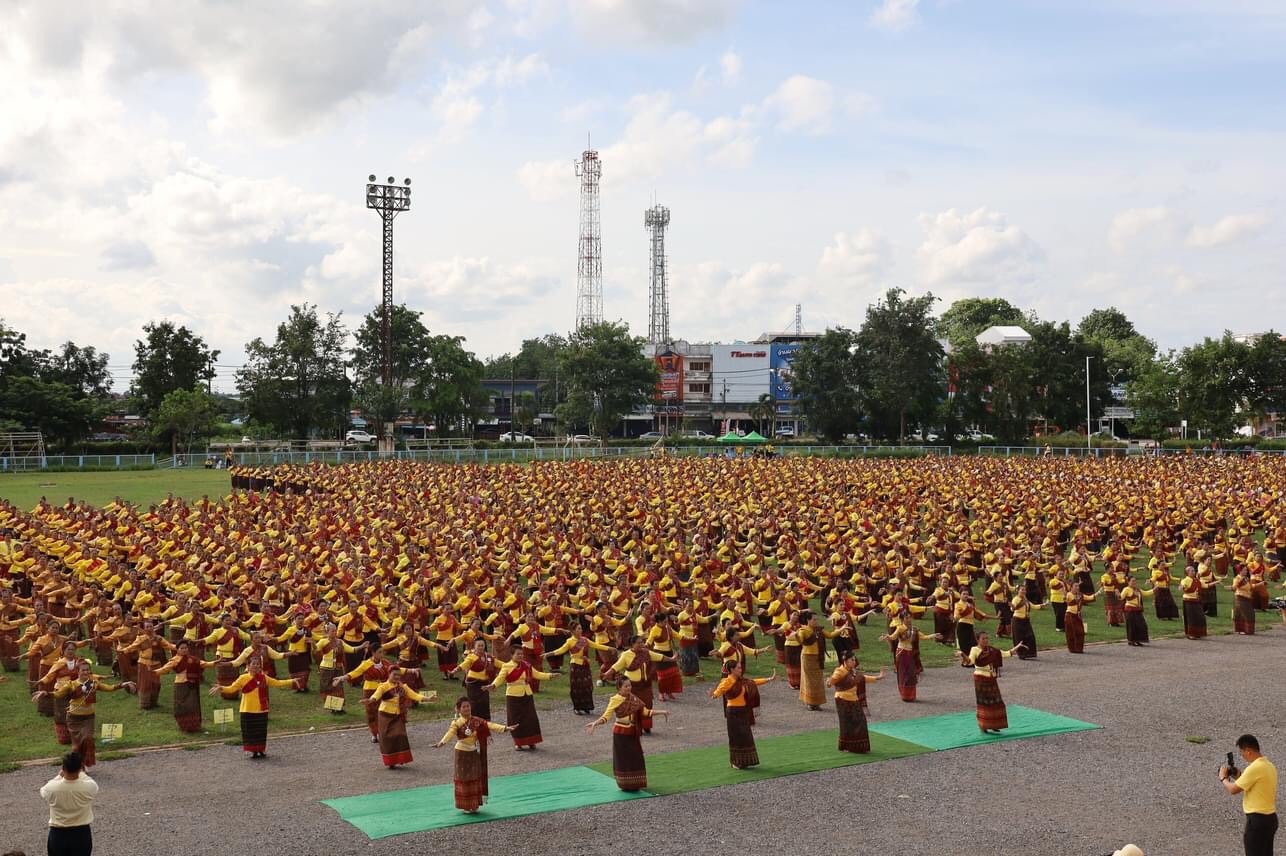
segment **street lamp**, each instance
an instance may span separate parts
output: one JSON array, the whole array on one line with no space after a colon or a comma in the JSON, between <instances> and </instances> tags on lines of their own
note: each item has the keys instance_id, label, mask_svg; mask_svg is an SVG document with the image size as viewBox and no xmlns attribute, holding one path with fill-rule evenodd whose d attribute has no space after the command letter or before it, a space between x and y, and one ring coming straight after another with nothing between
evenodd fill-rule
<instances>
[{"instance_id":1,"label":"street lamp","mask_svg":"<svg viewBox=\"0 0 1286 856\"><path fill-rule=\"evenodd\" d=\"M1092 436L1090 392L1090 362L1093 357L1087 355L1085 372L1086 380L1086 408L1087 430L1087 451L1092 449Z\"/></svg>"},{"instance_id":2,"label":"street lamp","mask_svg":"<svg viewBox=\"0 0 1286 856\"><path fill-rule=\"evenodd\" d=\"M402 186L396 185L394 176L388 176L387 183L379 184L375 175L370 174L366 188L366 201L367 207L378 212L381 217L383 226L383 256L381 338L382 352L382 381L385 395L391 398L392 376L392 334L391 319L393 308L394 267L393 260L393 222L396 216L410 207L411 179L406 178ZM381 434L381 453L391 450L391 423Z\"/></svg>"}]
</instances>

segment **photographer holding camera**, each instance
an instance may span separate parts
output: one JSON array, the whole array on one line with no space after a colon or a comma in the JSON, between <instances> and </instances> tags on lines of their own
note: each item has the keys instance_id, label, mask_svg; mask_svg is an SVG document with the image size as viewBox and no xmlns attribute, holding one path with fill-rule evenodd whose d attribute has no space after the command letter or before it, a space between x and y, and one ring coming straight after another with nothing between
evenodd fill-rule
<instances>
[{"instance_id":1,"label":"photographer holding camera","mask_svg":"<svg viewBox=\"0 0 1286 856\"><path fill-rule=\"evenodd\" d=\"M1247 818L1243 838L1246 856L1272 856L1274 837L1278 827L1278 820L1275 809L1277 774L1276 767L1261 754L1258 741L1253 735L1245 734L1238 738L1236 745L1247 765L1244 771L1239 773L1233 762L1232 753L1228 753L1228 763L1220 767L1220 781L1230 794L1243 794L1242 808Z\"/></svg>"}]
</instances>

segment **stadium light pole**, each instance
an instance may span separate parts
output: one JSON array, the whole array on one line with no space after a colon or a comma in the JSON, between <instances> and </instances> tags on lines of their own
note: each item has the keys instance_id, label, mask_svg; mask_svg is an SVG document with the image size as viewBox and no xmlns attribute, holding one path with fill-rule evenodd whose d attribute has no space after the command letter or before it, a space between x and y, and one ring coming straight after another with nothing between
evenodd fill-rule
<instances>
[{"instance_id":1,"label":"stadium light pole","mask_svg":"<svg viewBox=\"0 0 1286 856\"><path fill-rule=\"evenodd\" d=\"M1087 451L1092 450L1092 437L1090 391L1090 362L1093 357L1087 355L1085 372L1086 380L1086 406L1087 428Z\"/></svg>"},{"instance_id":2,"label":"stadium light pole","mask_svg":"<svg viewBox=\"0 0 1286 856\"><path fill-rule=\"evenodd\" d=\"M391 389L393 381L392 362L392 340L391 317L393 309L394 266L393 261L393 222L397 215L410 209L411 179L406 177L402 186L397 185L394 177L390 176L384 184L377 183L376 175L370 174L366 190L366 207L379 212L383 226L382 305L381 330L382 362L382 382L385 394L391 402ZM391 422L381 433L381 453L392 428Z\"/></svg>"}]
</instances>

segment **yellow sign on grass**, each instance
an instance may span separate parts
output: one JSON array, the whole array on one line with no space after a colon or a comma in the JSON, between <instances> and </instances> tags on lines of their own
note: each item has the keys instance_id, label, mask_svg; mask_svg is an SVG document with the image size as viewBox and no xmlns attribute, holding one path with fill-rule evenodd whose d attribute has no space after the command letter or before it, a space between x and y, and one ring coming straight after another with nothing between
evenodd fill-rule
<instances>
[{"instance_id":1,"label":"yellow sign on grass","mask_svg":"<svg viewBox=\"0 0 1286 856\"><path fill-rule=\"evenodd\" d=\"M103 723L101 727L101 736L104 741L117 740L121 739L123 735L123 725L119 723Z\"/></svg>"},{"instance_id":2,"label":"yellow sign on grass","mask_svg":"<svg viewBox=\"0 0 1286 856\"><path fill-rule=\"evenodd\" d=\"M231 723L234 718L232 708L218 708L213 711L214 723L219 725Z\"/></svg>"},{"instance_id":3,"label":"yellow sign on grass","mask_svg":"<svg viewBox=\"0 0 1286 856\"><path fill-rule=\"evenodd\" d=\"M345 698L340 696L326 696L323 705L324 709L332 711L343 711L345 703Z\"/></svg>"}]
</instances>

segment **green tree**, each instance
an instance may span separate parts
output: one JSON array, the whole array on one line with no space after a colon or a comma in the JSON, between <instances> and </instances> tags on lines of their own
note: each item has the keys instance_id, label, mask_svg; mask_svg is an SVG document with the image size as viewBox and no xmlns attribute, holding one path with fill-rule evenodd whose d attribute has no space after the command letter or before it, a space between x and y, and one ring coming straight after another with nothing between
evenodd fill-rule
<instances>
[{"instance_id":1,"label":"green tree","mask_svg":"<svg viewBox=\"0 0 1286 856\"><path fill-rule=\"evenodd\" d=\"M798 400L799 408L813 430L832 442L842 443L846 434L857 430L860 416L861 400L859 389L861 375L857 355L857 333L841 327L829 329L821 336L801 345L792 363L792 389Z\"/></svg>"},{"instance_id":2,"label":"green tree","mask_svg":"<svg viewBox=\"0 0 1286 856\"><path fill-rule=\"evenodd\" d=\"M1248 408L1260 416L1273 413L1286 415L1286 339L1270 330L1258 338L1250 348L1248 372Z\"/></svg>"},{"instance_id":3,"label":"green tree","mask_svg":"<svg viewBox=\"0 0 1286 856\"><path fill-rule=\"evenodd\" d=\"M92 402L65 384L46 381L30 376L9 377L0 388L0 422L8 423L12 430L39 431L67 451L90 432L94 408Z\"/></svg>"},{"instance_id":4,"label":"green tree","mask_svg":"<svg viewBox=\"0 0 1286 856\"><path fill-rule=\"evenodd\" d=\"M995 347L989 351L983 352L986 366L985 408L989 415L987 422L988 432L1007 443L1023 443L1030 432L1031 421L1045 402L1042 388L1038 389L1037 353L1028 343Z\"/></svg>"},{"instance_id":5,"label":"green tree","mask_svg":"<svg viewBox=\"0 0 1286 856\"><path fill-rule=\"evenodd\" d=\"M464 345L465 339L459 336L435 335L428 337L425 346L425 364L414 381L415 401L413 408L419 413L432 418L440 434L455 434L470 425L480 412L484 397L481 385L485 367Z\"/></svg>"},{"instance_id":6,"label":"green tree","mask_svg":"<svg viewBox=\"0 0 1286 856\"><path fill-rule=\"evenodd\" d=\"M775 401L771 394L765 393L759 396L758 400L749 407L749 416L756 422L757 430L761 435L771 436L775 431L775 418L776 414ZM769 426L769 430L765 432L765 422Z\"/></svg>"},{"instance_id":7,"label":"green tree","mask_svg":"<svg viewBox=\"0 0 1286 856\"><path fill-rule=\"evenodd\" d=\"M143 328L144 338L135 342L134 378L131 391L139 401L142 414L151 416L167 394L177 389L191 389L199 383L208 382L215 374L213 365L220 351L208 348L203 339L184 326L176 326L172 321L165 321L147 323Z\"/></svg>"},{"instance_id":8,"label":"green tree","mask_svg":"<svg viewBox=\"0 0 1286 856\"><path fill-rule=\"evenodd\" d=\"M1130 428L1134 435L1161 440L1169 436L1169 429L1178 426L1181 420L1178 395L1179 373L1173 354L1167 354L1158 357L1126 384L1126 402L1134 411L1134 419Z\"/></svg>"},{"instance_id":9,"label":"green tree","mask_svg":"<svg viewBox=\"0 0 1286 856\"><path fill-rule=\"evenodd\" d=\"M1031 385L1038 398L1031 416L1041 416L1046 424L1056 424L1063 430L1070 430L1085 418L1086 357L1090 357L1089 370L1089 388L1093 414L1102 414L1105 407L1111 404L1111 385L1104 366L1103 349L1098 342L1086 340L1078 334L1073 334L1067 322L1041 322L1029 323L1031 342L1018 347L1027 349L1030 361ZM997 352L1008 348L1000 347Z\"/></svg>"},{"instance_id":10,"label":"green tree","mask_svg":"<svg viewBox=\"0 0 1286 856\"><path fill-rule=\"evenodd\" d=\"M107 367L109 359L109 354L98 352L93 346L81 348L69 341L61 345L61 350L46 357L43 361L44 365L40 374L42 379L67 385L82 396L97 399L103 399L110 395L112 376Z\"/></svg>"},{"instance_id":11,"label":"green tree","mask_svg":"<svg viewBox=\"0 0 1286 856\"><path fill-rule=\"evenodd\" d=\"M339 315L329 313L324 321L318 316L316 305L292 305L289 318L278 326L275 340L270 346L259 337L246 345L246 365L236 373L237 385L252 419L298 438L309 438L317 429L336 436L346 426L351 390L344 368L344 341L347 334Z\"/></svg>"},{"instance_id":12,"label":"green tree","mask_svg":"<svg viewBox=\"0 0 1286 856\"><path fill-rule=\"evenodd\" d=\"M485 363L484 376L490 378L506 378L511 377L544 381L538 396L538 407L552 411L560 401L565 382L559 376L562 355L566 352L569 346L567 338L556 334L548 334L541 337L524 340L517 355L506 354L488 359Z\"/></svg>"},{"instance_id":13,"label":"green tree","mask_svg":"<svg viewBox=\"0 0 1286 856\"><path fill-rule=\"evenodd\" d=\"M392 308L391 329L392 387L383 389L382 306L378 306L365 316L356 333L351 362L361 408L381 424L392 422L402 412L410 409L419 383L428 368L430 333L421 320L421 313L399 303Z\"/></svg>"},{"instance_id":14,"label":"green tree","mask_svg":"<svg viewBox=\"0 0 1286 856\"><path fill-rule=\"evenodd\" d=\"M955 348L974 342L977 335L990 327L1000 325L1024 325L1027 320L1021 311L1003 298L963 298L952 303L937 321L936 330Z\"/></svg>"},{"instance_id":15,"label":"green tree","mask_svg":"<svg viewBox=\"0 0 1286 856\"><path fill-rule=\"evenodd\" d=\"M1182 349L1176 360L1179 412L1191 427L1220 438L1231 437L1238 422L1237 412L1254 392L1249 374L1251 346L1235 341L1227 331L1221 339L1205 338L1202 343Z\"/></svg>"},{"instance_id":16,"label":"green tree","mask_svg":"<svg viewBox=\"0 0 1286 856\"><path fill-rule=\"evenodd\" d=\"M517 393L513 417L514 431L518 433L525 433L531 430L537 417L536 405L536 396L530 393Z\"/></svg>"},{"instance_id":17,"label":"green tree","mask_svg":"<svg viewBox=\"0 0 1286 856\"><path fill-rule=\"evenodd\" d=\"M1105 373L1110 376L1115 384L1124 384L1148 371L1156 353L1155 343L1138 332L1132 322L1119 310L1114 307L1092 311L1083 318L1076 332L1087 341L1096 343L1101 347Z\"/></svg>"},{"instance_id":18,"label":"green tree","mask_svg":"<svg viewBox=\"0 0 1286 856\"><path fill-rule=\"evenodd\" d=\"M936 336L932 308L936 300L931 294L906 300L903 289L894 288L887 291L883 300L868 307L865 321L856 338L857 357L863 368L863 403L870 419L873 432L882 436L905 438L908 417L920 421L933 415L944 393L944 350Z\"/></svg>"},{"instance_id":19,"label":"green tree","mask_svg":"<svg viewBox=\"0 0 1286 856\"><path fill-rule=\"evenodd\" d=\"M571 335L568 348L560 355L559 374L566 379L570 395L577 394L576 414L583 417L585 403L591 406L590 424L600 437L607 437L618 421L634 407L653 400L658 382L658 371L654 361L643 354L644 339L630 335L625 323L602 322L597 324L583 326Z\"/></svg>"},{"instance_id":20,"label":"green tree","mask_svg":"<svg viewBox=\"0 0 1286 856\"><path fill-rule=\"evenodd\" d=\"M218 421L218 409L216 400L204 390L196 388L189 390L174 390L166 395L151 420L151 428L158 441L169 440L172 455L178 456L180 444L188 452L196 440L212 436Z\"/></svg>"}]
</instances>

